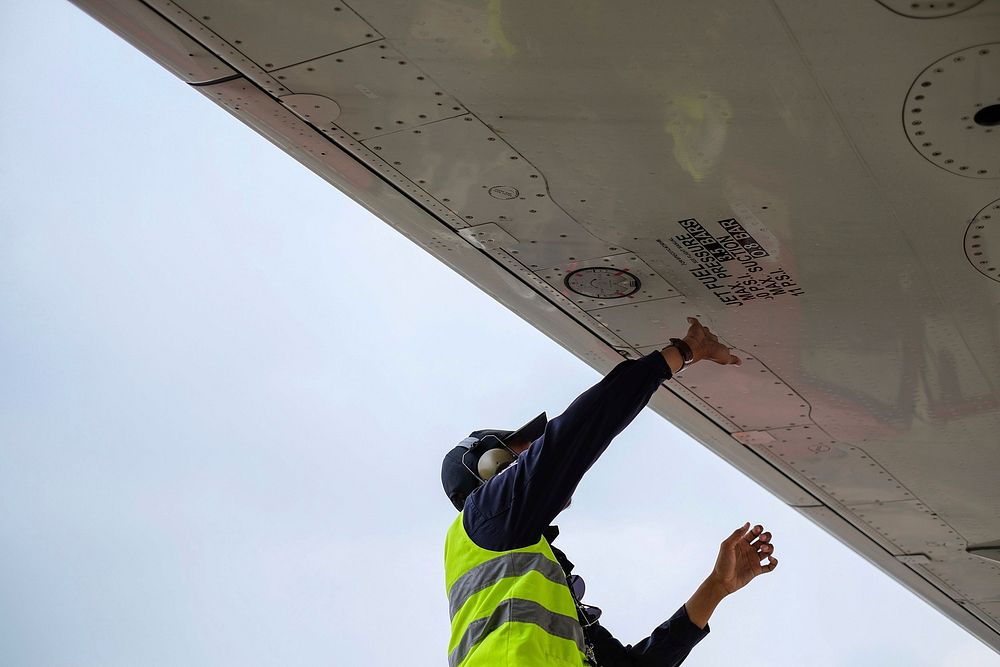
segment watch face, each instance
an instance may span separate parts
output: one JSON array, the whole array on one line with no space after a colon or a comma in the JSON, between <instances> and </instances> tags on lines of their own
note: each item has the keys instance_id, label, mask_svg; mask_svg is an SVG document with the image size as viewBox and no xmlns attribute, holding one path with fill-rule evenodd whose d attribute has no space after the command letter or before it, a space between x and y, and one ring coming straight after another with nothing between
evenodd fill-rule
<instances>
[{"instance_id":1,"label":"watch face","mask_svg":"<svg viewBox=\"0 0 1000 667\"><path fill-rule=\"evenodd\" d=\"M592 298L609 299L624 298L638 291L641 285L639 278L625 270L611 267L590 267L576 270L568 274L565 279L566 286L575 293Z\"/></svg>"}]
</instances>

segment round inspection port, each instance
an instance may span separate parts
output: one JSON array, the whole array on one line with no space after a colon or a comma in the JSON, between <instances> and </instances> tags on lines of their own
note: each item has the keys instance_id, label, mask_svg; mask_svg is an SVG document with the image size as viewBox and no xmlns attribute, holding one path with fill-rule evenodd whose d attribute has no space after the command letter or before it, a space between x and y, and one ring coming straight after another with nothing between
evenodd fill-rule
<instances>
[{"instance_id":1,"label":"round inspection port","mask_svg":"<svg viewBox=\"0 0 1000 667\"><path fill-rule=\"evenodd\" d=\"M926 19L942 18L963 12L979 4L983 0L878 0L879 3L891 11L901 15L913 18Z\"/></svg>"},{"instance_id":2,"label":"round inspection port","mask_svg":"<svg viewBox=\"0 0 1000 667\"><path fill-rule=\"evenodd\" d=\"M1000 282L1000 199L989 203L977 213L967 227L964 242L966 256L971 266L984 276L996 282Z\"/></svg>"},{"instance_id":3,"label":"round inspection port","mask_svg":"<svg viewBox=\"0 0 1000 667\"><path fill-rule=\"evenodd\" d=\"M916 76L903 103L902 115L903 127L913 148L931 163L944 170L965 178L986 179L1000 179L1000 165L995 157L1000 154L1000 79L1000 42L972 46L943 56L931 63Z\"/></svg>"},{"instance_id":4,"label":"round inspection port","mask_svg":"<svg viewBox=\"0 0 1000 667\"><path fill-rule=\"evenodd\" d=\"M584 296L601 299L614 299L627 297L637 292L641 286L639 278L626 270L610 267L587 267L573 271L566 275L564 283L572 292Z\"/></svg>"}]
</instances>

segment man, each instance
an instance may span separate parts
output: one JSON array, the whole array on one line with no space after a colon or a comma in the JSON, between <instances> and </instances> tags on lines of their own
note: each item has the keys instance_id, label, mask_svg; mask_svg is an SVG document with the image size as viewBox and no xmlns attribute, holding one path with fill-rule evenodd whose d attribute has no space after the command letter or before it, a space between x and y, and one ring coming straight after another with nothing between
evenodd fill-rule
<instances>
[{"instance_id":1,"label":"man","mask_svg":"<svg viewBox=\"0 0 1000 667\"><path fill-rule=\"evenodd\" d=\"M552 543L559 531L549 523L567 506L580 479L611 442L643 408L661 383L686 366L707 359L723 365L742 362L695 318L687 318L690 326L684 339L671 339L670 345L639 360L624 360L596 385L579 396L560 416L546 423L544 413L517 431L475 431L445 456L441 476L447 494L460 513L448 532L445 553L446 584L452 621L449 667L634 666L678 666L709 630L707 622L720 600L776 567L770 533L748 523L724 539L713 570L685 604L646 639L633 646L624 646L596 621L601 610L584 604L582 580L572 573L573 565Z\"/></svg>"}]
</instances>

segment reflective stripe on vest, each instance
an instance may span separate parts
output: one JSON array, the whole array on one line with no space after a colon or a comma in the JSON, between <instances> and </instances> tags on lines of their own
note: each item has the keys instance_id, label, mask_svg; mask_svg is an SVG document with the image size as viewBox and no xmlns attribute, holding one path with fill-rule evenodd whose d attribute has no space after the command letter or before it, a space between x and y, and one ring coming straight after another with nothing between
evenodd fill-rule
<instances>
[{"instance_id":1,"label":"reflective stripe on vest","mask_svg":"<svg viewBox=\"0 0 1000 667\"><path fill-rule=\"evenodd\" d=\"M445 552L446 585L452 629L449 651L449 667L472 667L500 665L522 667L550 666L579 667L585 663L585 645L583 631L577 618L575 605L563 571L546 540L542 538L534 545L507 551L484 550L473 542L464 529L463 514L459 515L448 533Z\"/></svg>"},{"instance_id":2,"label":"reflective stripe on vest","mask_svg":"<svg viewBox=\"0 0 1000 667\"><path fill-rule=\"evenodd\" d=\"M554 583L561 584L565 582L565 575L560 565L539 553L508 552L478 565L461 576L452 586L448 594L451 619L472 595L491 586L508 577L520 577L531 571L535 571Z\"/></svg>"},{"instance_id":3,"label":"reflective stripe on vest","mask_svg":"<svg viewBox=\"0 0 1000 667\"><path fill-rule=\"evenodd\" d=\"M479 643L488 635L505 623L514 622L531 623L539 626L548 634L575 642L581 653L585 650L583 631L577 619L554 613L533 601L515 598L510 598L501 602L489 617L477 619L468 626L459 643L449 655L449 667L457 667L465 659L472 647Z\"/></svg>"}]
</instances>

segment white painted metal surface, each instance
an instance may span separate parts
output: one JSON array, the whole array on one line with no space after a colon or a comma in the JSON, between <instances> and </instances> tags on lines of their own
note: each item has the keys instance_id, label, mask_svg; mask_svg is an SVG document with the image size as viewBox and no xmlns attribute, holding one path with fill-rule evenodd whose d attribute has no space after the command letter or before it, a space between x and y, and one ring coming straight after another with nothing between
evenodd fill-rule
<instances>
[{"instance_id":1,"label":"white painted metal surface","mask_svg":"<svg viewBox=\"0 0 1000 667\"><path fill-rule=\"evenodd\" d=\"M336 0L296 0L295 4L276 0L245 0L238 2L223 0L185 0L178 4L200 23L269 72L284 67L329 54L346 50L379 39L377 32L345 4Z\"/></svg>"},{"instance_id":2,"label":"white painted metal surface","mask_svg":"<svg viewBox=\"0 0 1000 667\"><path fill-rule=\"evenodd\" d=\"M351 4L242 2L237 12L220 2L148 0L175 28L213 52L244 77L202 91L598 369L649 351L684 329L686 315L699 314L748 360L737 372L696 365L656 394L650 405L998 650L1000 646L1000 565L974 548L1000 541L1000 433L997 246L994 215L1000 171L1000 133L990 124L1000 85L996 43L1000 17L992 2L904 3L855 0L833 12L818 4L786 1L700 4L474 2L357 0ZM310 99L330 100L318 120L297 105ZM139 44L156 53L160 41Z\"/></svg>"},{"instance_id":3,"label":"white painted metal surface","mask_svg":"<svg viewBox=\"0 0 1000 667\"><path fill-rule=\"evenodd\" d=\"M280 70L274 74L290 90L320 94L337 100L344 110L338 125L344 130L362 140L399 131L457 115L465 111L457 101L443 92L399 52L380 42L361 46Z\"/></svg>"},{"instance_id":4,"label":"white painted metal surface","mask_svg":"<svg viewBox=\"0 0 1000 667\"><path fill-rule=\"evenodd\" d=\"M330 130L335 130L337 121L341 114L341 107L337 102L325 96L313 94L293 94L280 97L279 101L305 122L314 126Z\"/></svg>"}]
</instances>

